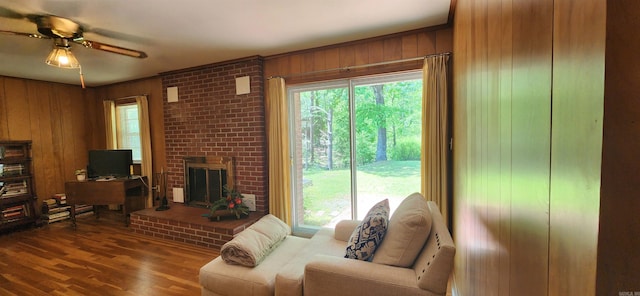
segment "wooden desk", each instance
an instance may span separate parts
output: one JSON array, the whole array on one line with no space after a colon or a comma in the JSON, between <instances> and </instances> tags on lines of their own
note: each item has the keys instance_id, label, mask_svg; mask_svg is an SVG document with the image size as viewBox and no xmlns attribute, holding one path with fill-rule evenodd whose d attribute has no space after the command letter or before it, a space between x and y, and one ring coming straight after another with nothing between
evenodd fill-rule
<instances>
[{"instance_id":1,"label":"wooden desk","mask_svg":"<svg viewBox=\"0 0 640 296\"><path fill-rule=\"evenodd\" d=\"M114 179L106 181L69 181L65 182L65 191L67 203L71 206L71 218L73 227L76 228L75 205L77 204L98 205L123 204L123 213L125 216L125 225L128 225L129 214L133 211L144 209L146 204L147 182L147 176L143 177L128 179ZM98 213L94 206L94 211L97 216Z\"/></svg>"}]
</instances>

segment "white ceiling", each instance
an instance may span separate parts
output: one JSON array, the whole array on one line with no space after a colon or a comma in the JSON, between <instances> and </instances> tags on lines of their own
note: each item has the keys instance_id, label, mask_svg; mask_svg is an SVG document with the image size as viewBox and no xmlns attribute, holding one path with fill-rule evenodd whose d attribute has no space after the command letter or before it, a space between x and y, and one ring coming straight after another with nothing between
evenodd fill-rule
<instances>
[{"instance_id":1,"label":"white ceiling","mask_svg":"<svg viewBox=\"0 0 640 296\"><path fill-rule=\"evenodd\" d=\"M25 18L6 17L11 13L26 15L54 15L71 19L83 26L85 39L143 51L149 56L143 60L87 48L74 44L72 50L80 62L87 86L97 86L152 76L164 72L256 55L266 56L438 25L447 24L451 0L378 0L374 1L348 0L171 0L0 0L0 30L37 33L36 25ZM52 46L53 40L31 38L0 33L0 75L80 85L78 71L47 66L44 61Z\"/></svg>"}]
</instances>

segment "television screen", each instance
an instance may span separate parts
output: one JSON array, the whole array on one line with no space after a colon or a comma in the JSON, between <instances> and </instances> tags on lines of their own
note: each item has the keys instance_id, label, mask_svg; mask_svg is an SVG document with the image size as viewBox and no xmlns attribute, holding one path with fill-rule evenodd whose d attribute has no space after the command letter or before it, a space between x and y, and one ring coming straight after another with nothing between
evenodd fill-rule
<instances>
[{"instance_id":1,"label":"television screen","mask_svg":"<svg viewBox=\"0 0 640 296\"><path fill-rule=\"evenodd\" d=\"M132 150L118 149L120 150L89 150L89 162L87 172L89 178L112 177L131 177L130 167L133 163L132 154Z\"/></svg>"}]
</instances>

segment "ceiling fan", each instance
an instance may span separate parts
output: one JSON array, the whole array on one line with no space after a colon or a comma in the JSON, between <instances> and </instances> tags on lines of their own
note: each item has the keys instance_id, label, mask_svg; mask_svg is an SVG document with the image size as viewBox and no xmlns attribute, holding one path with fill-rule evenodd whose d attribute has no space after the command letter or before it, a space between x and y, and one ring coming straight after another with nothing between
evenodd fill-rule
<instances>
[{"instance_id":1,"label":"ceiling fan","mask_svg":"<svg viewBox=\"0 0 640 296\"><path fill-rule=\"evenodd\" d=\"M37 33L29 33L4 30L0 29L0 33L42 39L53 39L53 49L47 58L45 62L50 65L62 68L81 68L80 64L70 50L72 43L80 44L85 47L136 58L146 58L147 54L145 52L90 40L85 39L83 35L84 29L81 25L69 19L53 15L22 15L12 11L3 8L0 12L0 17L19 18L25 18L37 25ZM81 81L84 89L84 81L81 69L80 72Z\"/></svg>"}]
</instances>

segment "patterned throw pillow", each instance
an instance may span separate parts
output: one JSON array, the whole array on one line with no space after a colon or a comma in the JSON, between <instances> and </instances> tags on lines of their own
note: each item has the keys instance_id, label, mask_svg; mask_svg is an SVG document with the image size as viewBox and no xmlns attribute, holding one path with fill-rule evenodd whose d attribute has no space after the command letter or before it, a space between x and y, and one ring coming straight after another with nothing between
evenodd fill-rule
<instances>
[{"instance_id":1,"label":"patterned throw pillow","mask_svg":"<svg viewBox=\"0 0 640 296\"><path fill-rule=\"evenodd\" d=\"M381 243L388 227L389 207L388 199L385 199L372 207L359 225L353 231L347 245L345 258L356 259L366 261L371 260L374 254L375 250Z\"/></svg>"}]
</instances>

